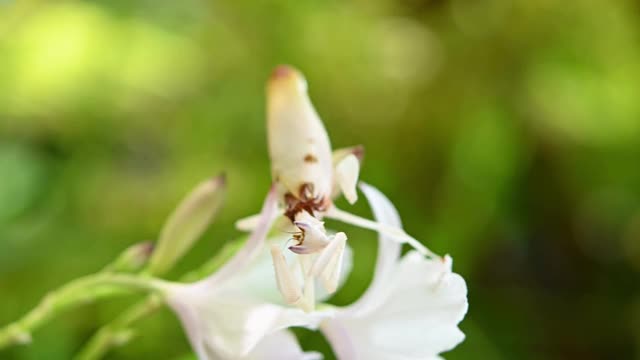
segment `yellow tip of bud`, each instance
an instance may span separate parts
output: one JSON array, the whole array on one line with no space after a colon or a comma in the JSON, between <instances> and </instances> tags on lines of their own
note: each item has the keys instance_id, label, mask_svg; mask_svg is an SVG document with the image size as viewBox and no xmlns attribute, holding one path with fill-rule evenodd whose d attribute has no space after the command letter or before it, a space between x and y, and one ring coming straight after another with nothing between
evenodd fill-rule
<instances>
[{"instance_id":1,"label":"yellow tip of bud","mask_svg":"<svg viewBox=\"0 0 640 360\"><path fill-rule=\"evenodd\" d=\"M278 94L289 95L289 96L294 93L305 93L307 90L307 84L305 79L301 72L293 67L288 65L280 65L275 68L271 74L268 83L267 90L269 97L278 96Z\"/></svg>"}]
</instances>

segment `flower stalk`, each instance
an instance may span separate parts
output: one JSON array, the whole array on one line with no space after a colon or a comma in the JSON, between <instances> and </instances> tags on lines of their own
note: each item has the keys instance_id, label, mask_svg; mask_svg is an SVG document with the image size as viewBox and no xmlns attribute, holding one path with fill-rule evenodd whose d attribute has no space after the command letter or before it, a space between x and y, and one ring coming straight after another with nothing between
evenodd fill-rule
<instances>
[{"instance_id":1,"label":"flower stalk","mask_svg":"<svg viewBox=\"0 0 640 360\"><path fill-rule=\"evenodd\" d=\"M154 313L165 305L164 299L156 294L151 294L146 298L128 308L116 318L99 329L82 348L75 357L75 360L94 360L102 358L113 348L125 345L134 337L135 331L132 327L136 323ZM203 278L219 269L238 250L244 241L234 241L223 247L217 255L199 268L188 273L181 277L180 282L192 282Z\"/></svg>"},{"instance_id":2,"label":"flower stalk","mask_svg":"<svg viewBox=\"0 0 640 360\"><path fill-rule=\"evenodd\" d=\"M160 276L169 271L182 256L190 250L213 220L221 208L225 196L226 180L225 175L221 174L198 184L180 203L174 211L170 214L161 231L156 246L151 245L144 262L140 262L138 267L125 268L124 271L137 272L141 270L139 275ZM112 347L124 345L132 339L135 332L131 327L137 321L151 314L164 305L163 299L156 294L152 294L145 299L133 305L122 313L114 320L102 326L81 349L76 358L82 360L99 359L105 356ZM212 272L212 267L216 269L221 266L222 261L230 258L229 251L222 251L213 261L207 263L199 269L183 277L183 281L192 280L203 272L202 278ZM120 258L130 259L129 252L140 253L132 250L124 253ZM109 266L105 270L117 271L123 267Z\"/></svg>"},{"instance_id":3,"label":"flower stalk","mask_svg":"<svg viewBox=\"0 0 640 360\"><path fill-rule=\"evenodd\" d=\"M103 358L110 349L114 347L121 346L129 342L135 335L135 330L131 329L131 326L138 321L150 315L159 309L164 305L164 299L156 294L152 294L143 300L133 305L108 324L101 327L75 357L76 360L93 360Z\"/></svg>"},{"instance_id":4,"label":"flower stalk","mask_svg":"<svg viewBox=\"0 0 640 360\"><path fill-rule=\"evenodd\" d=\"M31 342L31 333L40 326L57 315L69 309L98 300L98 299L126 294L133 292L162 292L167 286L165 282L161 280L138 276L120 274L98 273L76 279L49 293L41 300L39 304L20 319L0 329L0 349L16 344L25 344Z\"/></svg>"}]
</instances>

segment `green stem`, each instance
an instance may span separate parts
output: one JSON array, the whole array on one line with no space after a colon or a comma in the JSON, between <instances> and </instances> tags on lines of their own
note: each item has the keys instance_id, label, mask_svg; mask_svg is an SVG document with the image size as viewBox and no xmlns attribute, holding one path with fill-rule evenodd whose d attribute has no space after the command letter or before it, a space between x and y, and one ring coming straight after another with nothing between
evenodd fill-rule
<instances>
[{"instance_id":1,"label":"green stem","mask_svg":"<svg viewBox=\"0 0 640 360\"><path fill-rule=\"evenodd\" d=\"M90 360L102 358L111 348L128 342L134 334L132 329L128 329L132 324L149 315L161 307L164 303L163 298L154 293L128 309L110 323L105 325L100 328L76 356L74 360Z\"/></svg>"},{"instance_id":2,"label":"green stem","mask_svg":"<svg viewBox=\"0 0 640 360\"><path fill-rule=\"evenodd\" d=\"M163 299L157 296L151 295L146 299L134 305L114 320L100 328L83 347L76 356L74 360L94 360L103 358L113 347L122 346L130 340L134 330L130 329L133 324L154 312L164 305ZM180 282L193 282L201 279L213 273L225 264L237 251L244 244L245 238L240 241L235 241L225 245L215 257L204 264L198 269L188 273L181 277Z\"/></svg>"},{"instance_id":3,"label":"green stem","mask_svg":"<svg viewBox=\"0 0 640 360\"><path fill-rule=\"evenodd\" d=\"M39 304L20 319L0 329L0 349L15 344L23 344L31 341L31 332L61 312L75 306L88 303L104 297L119 295L131 291L161 291L167 287L166 283L159 280L136 276L127 275L98 273L93 275L89 275L72 281L49 293L41 300Z\"/></svg>"}]
</instances>

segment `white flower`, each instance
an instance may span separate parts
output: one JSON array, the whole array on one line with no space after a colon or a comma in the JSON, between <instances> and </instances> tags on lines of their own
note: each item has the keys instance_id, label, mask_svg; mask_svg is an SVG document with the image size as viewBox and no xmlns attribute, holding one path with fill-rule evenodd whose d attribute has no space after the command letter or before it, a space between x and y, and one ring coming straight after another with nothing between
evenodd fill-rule
<instances>
[{"instance_id":1,"label":"white flower","mask_svg":"<svg viewBox=\"0 0 640 360\"><path fill-rule=\"evenodd\" d=\"M461 276L451 272L452 260L447 256L443 259L428 259L414 250L399 260L400 245L381 234L379 241L378 259L373 281L365 294L355 303L347 307L337 309L334 316L323 321L321 329L331 344L338 358L344 360L406 360L439 359L438 355L453 348L465 338L457 326L468 309L466 284ZM375 188L362 184L361 189L369 201L377 220L397 227L401 226L399 216L390 201Z\"/></svg>"},{"instance_id":2,"label":"white flower","mask_svg":"<svg viewBox=\"0 0 640 360\"><path fill-rule=\"evenodd\" d=\"M242 249L218 271L205 279L191 284L172 284L167 291L167 302L181 320L193 349L200 359L316 359L318 354L302 352L291 334L285 332L288 327L298 326L316 329L322 319L331 315L331 312L305 313L299 309L283 306L273 301L278 295L270 261L268 250L264 245L276 208L276 192L271 190L264 204L262 214L255 229Z\"/></svg>"},{"instance_id":3,"label":"white flower","mask_svg":"<svg viewBox=\"0 0 640 360\"><path fill-rule=\"evenodd\" d=\"M278 66L267 84L267 117L268 139L273 181L279 198L279 209L273 216L279 219L280 227L286 227L294 232L292 239L295 243L287 248L297 254L298 271L292 271L279 247L272 247L272 255L279 289L285 301L307 311L314 311L315 283L318 279L328 293L335 292L341 273L341 265L347 238L345 233L328 234L322 221L323 216L387 234L388 238L398 242L406 242L425 255L438 258L418 241L405 233L401 228L387 225L368 220L338 209L332 200L342 192L351 204L357 200L356 189L362 154L362 148L358 147L338 150L332 153L329 137L308 96L306 81L300 72L288 66ZM237 222L238 228L248 230L255 228L258 217L254 216ZM299 285L298 277L302 278L303 286Z\"/></svg>"},{"instance_id":4,"label":"white flower","mask_svg":"<svg viewBox=\"0 0 640 360\"><path fill-rule=\"evenodd\" d=\"M323 358L321 354L314 352L303 352L298 343L294 335L288 331L284 330L275 333L267 337L256 346L247 356L243 357L238 360L320 360Z\"/></svg>"}]
</instances>

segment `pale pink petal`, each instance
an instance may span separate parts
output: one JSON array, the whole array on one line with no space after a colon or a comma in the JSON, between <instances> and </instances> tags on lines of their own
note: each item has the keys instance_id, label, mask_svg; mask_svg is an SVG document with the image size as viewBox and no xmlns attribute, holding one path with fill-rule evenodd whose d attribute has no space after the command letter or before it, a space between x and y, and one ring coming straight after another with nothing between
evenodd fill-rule
<instances>
[{"instance_id":1,"label":"pale pink petal","mask_svg":"<svg viewBox=\"0 0 640 360\"><path fill-rule=\"evenodd\" d=\"M246 243L223 267L206 279L202 281L207 287L224 281L235 273L243 269L260 253L264 246L265 241L269 231L277 215L277 193L274 186L272 186L263 205L257 224Z\"/></svg>"},{"instance_id":2,"label":"pale pink petal","mask_svg":"<svg viewBox=\"0 0 640 360\"><path fill-rule=\"evenodd\" d=\"M199 317L195 308L185 303L178 301L171 302L169 299L169 304L180 320L187 336L187 338L194 352L198 357L200 359L206 359L208 358L203 337L204 335L200 328Z\"/></svg>"},{"instance_id":3,"label":"pale pink petal","mask_svg":"<svg viewBox=\"0 0 640 360\"><path fill-rule=\"evenodd\" d=\"M325 336L330 344L334 353L338 359L358 359L357 354L356 343L353 338L354 336L346 329L342 319L327 319L321 323L321 328L322 332Z\"/></svg>"}]
</instances>

